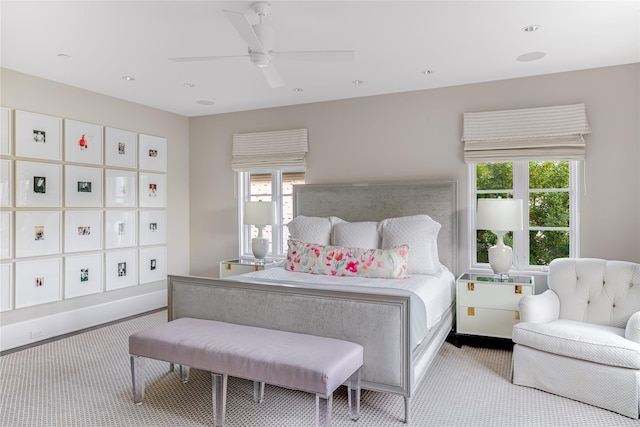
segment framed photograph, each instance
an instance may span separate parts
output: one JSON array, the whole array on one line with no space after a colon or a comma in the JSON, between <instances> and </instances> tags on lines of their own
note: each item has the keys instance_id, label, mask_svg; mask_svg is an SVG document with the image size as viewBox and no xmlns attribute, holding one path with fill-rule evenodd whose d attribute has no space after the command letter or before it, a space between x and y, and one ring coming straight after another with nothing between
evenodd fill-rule
<instances>
[{"instance_id":1,"label":"framed photograph","mask_svg":"<svg viewBox=\"0 0 640 427\"><path fill-rule=\"evenodd\" d=\"M0 107L0 154L11 155L11 110L4 107Z\"/></svg>"},{"instance_id":2,"label":"framed photograph","mask_svg":"<svg viewBox=\"0 0 640 427\"><path fill-rule=\"evenodd\" d=\"M154 247L152 248L143 248L139 249L139 283L141 284L159 281L165 281L167 278L167 267L166 263L167 257L167 247Z\"/></svg>"},{"instance_id":3,"label":"framed photograph","mask_svg":"<svg viewBox=\"0 0 640 427\"><path fill-rule=\"evenodd\" d=\"M102 176L103 170L99 168L65 165L65 205L68 207L102 207L103 203L102 182Z\"/></svg>"},{"instance_id":4,"label":"framed photograph","mask_svg":"<svg viewBox=\"0 0 640 427\"><path fill-rule=\"evenodd\" d=\"M95 164L102 164L103 142L103 127L98 125L77 121L65 119L64 123L65 135L65 160L68 161Z\"/></svg>"},{"instance_id":5,"label":"framed photograph","mask_svg":"<svg viewBox=\"0 0 640 427\"><path fill-rule=\"evenodd\" d=\"M0 259L8 259L12 257L12 248L13 238L12 229L13 231L12 223L13 219L12 214L14 213L7 211L2 211L0 214Z\"/></svg>"},{"instance_id":6,"label":"framed photograph","mask_svg":"<svg viewBox=\"0 0 640 427\"><path fill-rule=\"evenodd\" d=\"M138 277L137 250L131 250L107 252L105 256L105 267L106 291L138 285Z\"/></svg>"},{"instance_id":7,"label":"framed photograph","mask_svg":"<svg viewBox=\"0 0 640 427\"><path fill-rule=\"evenodd\" d=\"M136 169L137 167L137 133L108 127L105 130L105 164L108 166L113 166Z\"/></svg>"},{"instance_id":8,"label":"framed photograph","mask_svg":"<svg viewBox=\"0 0 640 427\"><path fill-rule=\"evenodd\" d=\"M16 110L15 113L15 150L16 156L25 157L54 160L61 160L61 139L62 119L55 117L34 113Z\"/></svg>"},{"instance_id":9,"label":"framed photograph","mask_svg":"<svg viewBox=\"0 0 640 427\"><path fill-rule=\"evenodd\" d=\"M137 207L137 173L134 171L115 170L107 169L105 175L106 207Z\"/></svg>"},{"instance_id":10,"label":"framed photograph","mask_svg":"<svg viewBox=\"0 0 640 427\"><path fill-rule=\"evenodd\" d=\"M92 211L94 212L69 211L65 211L65 228L64 251L69 252L94 251L102 249L102 212Z\"/></svg>"},{"instance_id":11,"label":"framed photograph","mask_svg":"<svg viewBox=\"0 0 640 427\"><path fill-rule=\"evenodd\" d=\"M37 162L15 161L16 173L16 184L15 205L18 207L61 207L61 181L62 165Z\"/></svg>"},{"instance_id":12,"label":"framed photograph","mask_svg":"<svg viewBox=\"0 0 640 427\"><path fill-rule=\"evenodd\" d=\"M162 174L139 172L139 207L166 207L166 175Z\"/></svg>"},{"instance_id":13,"label":"framed photograph","mask_svg":"<svg viewBox=\"0 0 640 427\"><path fill-rule=\"evenodd\" d=\"M167 140L165 138L141 134L139 136L139 169L144 170L163 172L166 172L167 168Z\"/></svg>"},{"instance_id":14,"label":"framed photograph","mask_svg":"<svg viewBox=\"0 0 640 427\"><path fill-rule=\"evenodd\" d=\"M61 300L61 269L62 259L60 258L42 260L17 262L15 265L15 308L17 309Z\"/></svg>"},{"instance_id":15,"label":"framed photograph","mask_svg":"<svg viewBox=\"0 0 640 427\"><path fill-rule=\"evenodd\" d=\"M13 305L12 302L13 297L12 290L13 286L12 277L12 264L8 263L0 264L0 312L4 311L11 310Z\"/></svg>"},{"instance_id":16,"label":"framed photograph","mask_svg":"<svg viewBox=\"0 0 640 427\"><path fill-rule=\"evenodd\" d=\"M139 225L140 223L139 232L139 246L150 245L166 244L167 238L166 215L166 211L152 210L146 210L139 213L140 218Z\"/></svg>"},{"instance_id":17,"label":"framed photograph","mask_svg":"<svg viewBox=\"0 0 640 427\"><path fill-rule=\"evenodd\" d=\"M56 254L61 253L61 211L17 211L15 214L15 245L16 257L27 257Z\"/></svg>"},{"instance_id":18,"label":"framed photograph","mask_svg":"<svg viewBox=\"0 0 640 427\"><path fill-rule=\"evenodd\" d=\"M10 160L2 159L0 162L0 207L7 207L11 206L12 200L11 194L12 190L12 184L11 180L12 174L12 163Z\"/></svg>"},{"instance_id":19,"label":"framed photograph","mask_svg":"<svg viewBox=\"0 0 640 427\"><path fill-rule=\"evenodd\" d=\"M136 235L137 230L136 225L136 211L107 211L105 215L105 248L107 249L136 246Z\"/></svg>"},{"instance_id":20,"label":"framed photograph","mask_svg":"<svg viewBox=\"0 0 640 427\"><path fill-rule=\"evenodd\" d=\"M66 299L98 293L102 292L103 264L103 254L92 254L94 255L72 256L65 257L65 267L64 298Z\"/></svg>"}]
</instances>

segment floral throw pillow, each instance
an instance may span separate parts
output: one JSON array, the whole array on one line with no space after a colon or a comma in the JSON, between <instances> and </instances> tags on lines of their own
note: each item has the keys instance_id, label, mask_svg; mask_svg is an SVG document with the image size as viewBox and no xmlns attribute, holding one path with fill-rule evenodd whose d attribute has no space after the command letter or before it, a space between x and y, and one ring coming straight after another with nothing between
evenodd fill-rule
<instances>
[{"instance_id":1,"label":"floral throw pillow","mask_svg":"<svg viewBox=\"0 0 640 427\"><path fill-rule=\"evenodd\" d=\"M288 253L284 268L290 271L337 276L359 276L375 278L407 278L408 245L401 245L387 249L370 249L323 245L295 240L289 240L288 245Z\"/></svg>"}]
</instances>

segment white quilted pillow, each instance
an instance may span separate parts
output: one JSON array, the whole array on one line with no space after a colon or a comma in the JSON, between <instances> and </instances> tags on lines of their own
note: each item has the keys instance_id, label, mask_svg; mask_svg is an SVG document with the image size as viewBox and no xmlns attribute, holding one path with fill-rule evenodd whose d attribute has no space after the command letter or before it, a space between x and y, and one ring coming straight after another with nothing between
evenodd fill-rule
<instances>
[{"instance_id":1,"label":"white quilted pillow","mask_svg":"<svg viewBox=\"0 0 640 427\"><path fill-rule=\"evenodd\" d=\"M352 223L346 222L342 222L334 225L332 229L332 245L337 246L354 248L375 249L380 248L380 235L377 228L378 222L356 222Z\"/></svg>"},{"instance_id":2,"label":"white quilted pillow","mask_svg":"<svg viewBox=\"0 0 640 427\"><path fill-rule=\"evenodd\" d=\"M440 224L427 215L415 215L410 216L386 219L380 222L378 226L382 239L381 248L386 249L405 244L409 244L410 252L407 270L408 274L436 274L440 272L442 268L439 258L437 244L437 238L442 224Z\"/></svg>"},{"instance_id":3,"label":"white quilted pillow","mask_svg":"<svg viewBox=\"0 0 640 427\"><path fill-rule=\"evenodd\" d=\"M336 223L343 222L342 219L335 217L309 217L300 215L287 224L290 234L290 238L310 243L315 243L325 245L329 245L332 226Z\"/></svg>"}]
</instances>

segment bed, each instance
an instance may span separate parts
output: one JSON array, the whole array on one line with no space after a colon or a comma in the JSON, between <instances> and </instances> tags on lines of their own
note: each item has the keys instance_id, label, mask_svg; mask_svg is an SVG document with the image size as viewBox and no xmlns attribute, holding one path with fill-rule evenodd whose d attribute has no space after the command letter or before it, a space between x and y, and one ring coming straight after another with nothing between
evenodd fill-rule
<instances>
[{"instance_id":1,"label":"bed","mask_svg":"<svg viewBox=\"0 0 640 427\"><path fill-rule=\"evenodd\" d=\"M452 328L455 303L455 275L457 271L457 185L455 181L411 182L358 185L304 185L294 187L294 217L337 218L349 223L380 222L390 218L400 218L426 214L441 226L437 235L437 251L442 268L436 273L412 274L406 279L347 277L343 282L335 282L332 276L288 271L280 266L258 272L218 279L169 275L168 280L168 304L169 320L185 317L201 318L343 339L361 344L365 350L365 361L362 372L362 387L370 390L398 394L405 399L404 421L409 423L411 398ZM434 292L436 302L423 293ZM387 285L393 282L402 286Z\"/></svg>"}]
</instances>

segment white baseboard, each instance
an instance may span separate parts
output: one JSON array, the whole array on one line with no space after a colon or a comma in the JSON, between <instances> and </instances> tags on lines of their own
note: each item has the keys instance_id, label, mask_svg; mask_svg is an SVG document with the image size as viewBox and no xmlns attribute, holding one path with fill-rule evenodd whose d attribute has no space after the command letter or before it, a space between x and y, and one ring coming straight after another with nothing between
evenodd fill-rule
<instances>
[{"instance_id":1,"label":"white baseboard","mask_svg":"<svg viewBox=\"0 0 640 427\"><path fill-rule=\"evenodd\" d=\"M132 297L70 311L60 313L0 327L0 352L84 329L167 306L167 290L162 290Z\"/></svg>"}]
</instances>

